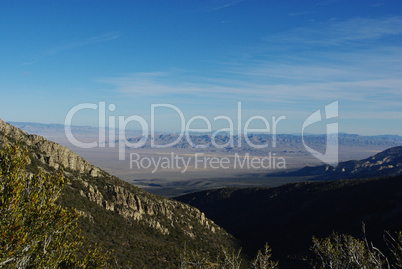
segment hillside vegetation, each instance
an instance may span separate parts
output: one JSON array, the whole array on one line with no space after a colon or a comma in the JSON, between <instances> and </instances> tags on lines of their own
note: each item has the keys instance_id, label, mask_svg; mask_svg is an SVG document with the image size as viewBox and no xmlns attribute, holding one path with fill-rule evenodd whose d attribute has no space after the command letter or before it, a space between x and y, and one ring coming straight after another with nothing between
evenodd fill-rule
<instances>
[{"instance_id":1,"label":"hillside vegetation","mask_svg":"<svg viewBox=\"0 0 402 269\"><path fill-rule=\"evenodd\" d=\"M0 120L0 147L4 149L7 144L13 145L17 144L27 148L29 161L25 168L28 175L32 175L40 171L51 175L58 170L63 171L62 176L68 179L69 183L65 185L61 193L60 202L63 208L77 210L81 216L78 221L78 227L86 239L85 244L89 246L97 244L105 250L113 250L113 255L120 267L124 268L128 264L135 265L135 268L173 268L178 266L180 261L179 257L185 246L192 249L199 249L201 253L208 253L213 257L219 255L222 246L229 248L236 246L235 239L212 221L206 218L202 212L195 208L179 202L150 194L121 180L90 164L66 148L35 135L30 135Z\"/></svg>"}]
</instances>

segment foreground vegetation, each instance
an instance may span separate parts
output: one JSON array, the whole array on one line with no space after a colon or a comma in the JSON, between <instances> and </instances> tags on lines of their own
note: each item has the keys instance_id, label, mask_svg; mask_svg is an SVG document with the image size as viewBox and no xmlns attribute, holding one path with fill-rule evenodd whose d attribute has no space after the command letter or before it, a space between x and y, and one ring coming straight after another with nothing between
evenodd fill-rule
<instances>
[{"instance_id":1,"label":"foreground vegetation","mask_svg":"<svg viewBox=\"0 0 402 269\"><path fill-rule=\"evenodd\" d=\"M388 248L385 250L387 255L380 251L379 249L368 242L367 238L360 240L346 234L339 234L334 232L325 239L320 239L313 237L313 245L311 248L312 254L308 257L299 257L300 261L304 261L306 268L329 269L379 269L402 268L402 234L400 231L395 237L386 232L385 238ZM241 259L240 252L229 251L223 248L223 254L221 258L216 260L212 260L208 257L200 255L196 252L190 252L184 251L181 260L181 269L205 269L209 268L220 269L238 269L242 268L261 269L275 269L279 268L279 262L272 259L272 251L267 243L263 251L258 251L257 257L250 264L246 264Z\"/></svg>"},{"instance_id":2,"label":"foreground vegetation","mask_svg":"<svg viewBox=\"0 0 402 269\"><path fill-rule=\"evenodd\" d=\"M42 172L29 176L24 169L29 160L27 150L22 150L17 146L7 146L4 151L0 152L0 266L6 268L74 268L94 268L105 267L108 254L95 247L91 250L83 250L84 239L77 228L77 222L80 214L75 210L68 210L61 207L57 202L63 187L66 182L64 177L59 173L49 175Z\"/></svg>"}]
</instances>

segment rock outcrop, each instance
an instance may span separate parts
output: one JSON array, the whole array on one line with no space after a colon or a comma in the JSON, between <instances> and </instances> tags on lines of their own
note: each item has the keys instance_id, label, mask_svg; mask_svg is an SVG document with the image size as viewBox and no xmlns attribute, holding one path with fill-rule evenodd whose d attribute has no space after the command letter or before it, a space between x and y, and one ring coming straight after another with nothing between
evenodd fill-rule
<instances>
[{"instance_id":1,"label":"rock outcrop","mask_svg":"<svg viewBox=\"0 0 402 269\"><path fill-rule=\"evenodd\" d=\"M195 224L199 225L205 231L212 233L219 231L223 234L227 234L210 220L206 218L204 214L197 209L188 205L172 200L150 194L119 179L110 175L99 168L94 166L67 148L56 143L47 140L41 136L31 135L19 129L0 120L0 134L1 142L6 141L19 143L27 147L31 157L37 160L41 163L45 171L47 166L56 169L64 169L66 177L70 178L71 183L69 187L77 191L81 197L85 198L108 211L116 213L128 220L139 222L151 227L165 235L169 234L172 228L181 230L190 237L197 237L193 230ZM88 212L81 211L83 216L91 216Z\"/></svg>"},{"instance_id":2,"label":"rock outcrop","mask_svg":"<svg viewBox=\"0 0 402 269\"><path fill-rule=\"evenodd\" d=\"M99 176L100 172L100 169L92 165L78 155L67 148L37 135L30 135L23 131L13 126L6 123L0 119L0 132L7 137L15 140L26 145L28 147L32 149L36 154L36 158L45 164L57 170L57 169L62 168L76 171L81 174L89 174L95 177Z\"/></svg>"}]
</instances>

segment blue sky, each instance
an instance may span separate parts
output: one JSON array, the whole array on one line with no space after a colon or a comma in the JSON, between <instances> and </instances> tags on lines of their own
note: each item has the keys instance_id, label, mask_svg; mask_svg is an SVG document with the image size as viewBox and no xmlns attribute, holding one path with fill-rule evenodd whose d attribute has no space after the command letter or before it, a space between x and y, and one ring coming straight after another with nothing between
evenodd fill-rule
<instances>
[{"instance_id":1,"label":"blue sky","mask_svg":"<svg viewBox=\"0 0 402 269\"><path fill-rule=\"evenodd\" d=\"M209 119L221 115L230 116L236 123L237 105L241 101L243 121L254 115L260 115L270 120L272 116L287 116L279 126L278 133L300 133L303 122L309 115L335 101L339 101L339 131L362 134L402 134L402 1L279 1L237 0L193 1L6 1L1 2L0 17L0 118L7 121L26 121L46 123L63 123L69 109L81 103L97 103L115 104L116 110L107 114L112 117L138 115L150 121L150 104L167 103L180 108L187 119L195 115L202 115ZM177 131L178 125L177 113L168 109L157 110L157 130ZM76 114L73 124L97 126L97 111L86 110ZM308 130L312 132L325 132L325 121ZM224 122L215 121L212 129L226 127ZM203 126L202 121L193 126ZM132 128L140 127L133 122Z\"/></svg>"}]
</instances>

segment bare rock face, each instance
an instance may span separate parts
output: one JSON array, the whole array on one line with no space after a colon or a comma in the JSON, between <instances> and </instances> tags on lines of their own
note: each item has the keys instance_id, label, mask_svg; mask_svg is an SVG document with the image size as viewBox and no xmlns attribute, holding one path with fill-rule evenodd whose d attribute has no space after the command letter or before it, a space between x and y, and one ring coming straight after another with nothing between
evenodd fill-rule
<instances>
[{"instance_id":1,"label":"bare rock face","mask_svg":"<svg viewBox=\"0 0 402 269\"><path fill-rule=\"evenodd\" d=\"M176 227L184 227L187 235L193 238L195 235L188 231L193 229L194 222L213 233L220 229L214 222L206 218L204 214L195 208L176 201L155 196L150 194L146 195L143 193L136 193L126 187L112 184L105 186L101 192L98 187L90 184L82 179L82 182L87 189L87 192L81 191L81 195L109 211L115 212L127 219L142 222L166 235L170 233L169 228ZM106 193L109 199L106 199L102 192Z\"/></svg>"},{"instance_id":2,"label":"bare rock face","mask_svg":"<svg viewBox=\"0 0 402 269\"><path fill-rule=\"evenodd\" d=\"M32 147L35 151L38 159L43 163L55 169L66 168L84 174L89 174L94 177L100 176L100 168L95 167L75 153L65 147L53 142L47 140L40 136L34 135L30 135L15 127L6 123L0 119L0 131L5 135L13 138L17 141L23 141L28 147Z\"/></svg>"}]
</instances>

